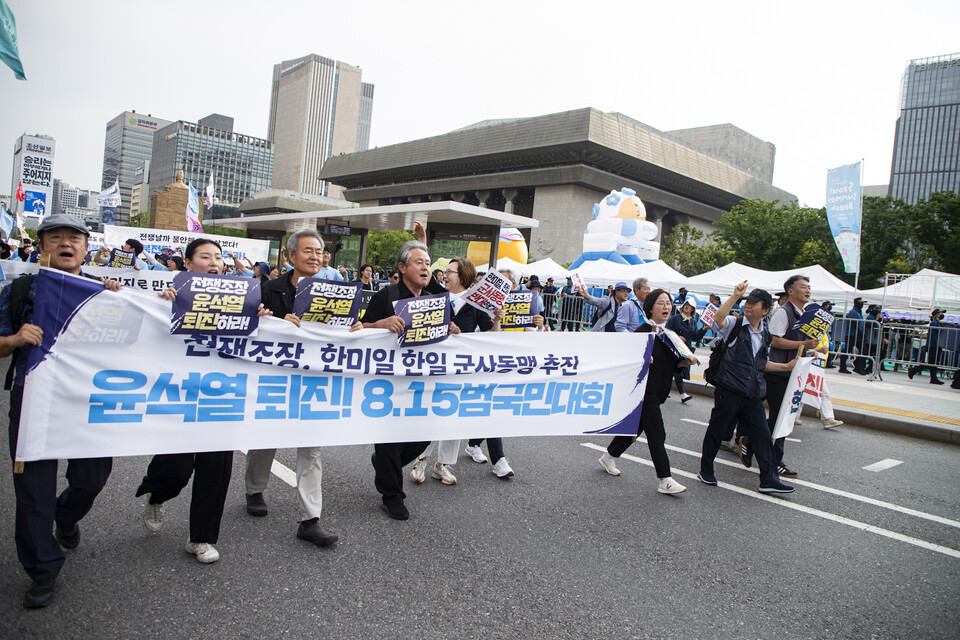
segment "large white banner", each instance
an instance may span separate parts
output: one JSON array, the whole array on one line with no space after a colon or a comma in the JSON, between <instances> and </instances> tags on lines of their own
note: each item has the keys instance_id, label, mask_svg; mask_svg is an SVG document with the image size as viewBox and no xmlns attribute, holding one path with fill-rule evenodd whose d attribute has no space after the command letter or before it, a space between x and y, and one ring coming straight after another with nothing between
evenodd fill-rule
<instances>
[{"instance_id":1,"label":"large white banner","mask_svg":"<svg viewBox=\"0 0 960 640\"><path fill-rule=\"evenodd\" d=\"M208 234L133 227L120 227L113 225L104 225L104 244L109 248L119 248L129 239L135 239L142 243L146 252L154 254L168 248L174 250L178 247L185 247L193 240L200 237L218 242L221 246L224 253L229 252L239 255L240 259L247 258L254 262L268 261L269 241Z\"/></svg>"},{"instance_id":2,"label":"large white banner","mask_svg":"<svg viewBox=\"0 0 960 640\"><path fill-rule=\"evenodd\" d=\"M114 294L93 281L41 268L33 321L43 329L43 347L31 349L16 460L335 445L506 436L609 434L636 435L653 338L650 334L608 333L476 333L457 335L425 347L397 347L396 334L376 328L353 332L308 322L299 327L278 318L261 317L256 337L170 335L171 303L152 294L125 288Z\"/></svg>"},{"instance_id":3,"label":"large white banner","mask_svg":"<svg viewBox=\"0 0 960 640\"><path fill-rule=\"evenodd\" d=\"M804 401L804 391L814 357L803 357L798 359L796 364L789 374L789 382L784 395L772 436L775 439L788 436L792 433L795 424L796 416L801 412Z\"/></svg>"},{"instance_id":4,"label":"large white banner","mask_svg":"<svg viewBox=\"0 0 960 640\"><path fill-rule=\"evenodd\" d=\"M82 273L99 278L103 277L118 281L125 286L147 291L160 292L169 286L177 272L128 269L122 269L111 267L83 266ZM38 273L40 268L37 263L27 263L16 261L0 260L0 267L3 271L4 279L4 286L21 275Z\"/></svg>"}]
</instances>

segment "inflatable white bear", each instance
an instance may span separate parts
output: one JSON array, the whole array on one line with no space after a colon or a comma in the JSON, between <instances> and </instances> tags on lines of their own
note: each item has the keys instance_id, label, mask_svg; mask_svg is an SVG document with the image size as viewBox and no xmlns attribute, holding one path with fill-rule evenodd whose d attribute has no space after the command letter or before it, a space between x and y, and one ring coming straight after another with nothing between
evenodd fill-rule
<instances>
[{"instance_id":1,"label":"inflatable white bear","mask_svg":"<svg viewBox=\"0 0 960 640\"><path fill-rule=\"evenodd\" d=\"M584 232L583 243L583 253L568 267L572 269L587 261L604 259L623 264L640 264L657 260L659 256L659 243L651 241L659 234L656 225L646 220L646 211L644 205L634 191L628 188L623 188L618 191L613 191L593 207L593 220L588 223Z\"/></svg>"}]
</instances>

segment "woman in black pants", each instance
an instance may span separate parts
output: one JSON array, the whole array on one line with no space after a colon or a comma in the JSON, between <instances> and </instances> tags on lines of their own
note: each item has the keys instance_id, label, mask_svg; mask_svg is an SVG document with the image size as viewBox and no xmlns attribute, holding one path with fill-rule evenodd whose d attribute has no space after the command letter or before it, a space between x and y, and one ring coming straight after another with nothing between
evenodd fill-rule
<instances>
[{"instance_id":1,"label":"woman in black pants","mask_svg":"<svg viewBox=\"0 0 960 640\"><path fill-rule=\"evenodd\" d=\"M669 460L665 448L665 430L660 406L668 397L675 372L678 368L696 363L696 358L682 360L666 345L666 335L658 336L653 343L652 356L637 433L646 433L649 449L659 479L658 492L666 494L682 493L686 488L672 478ZM672 309L670 294L662 289L656 289L646 296L643 307L648 320L635 331L642 333L661 333ZM616 464L616 460L636 439L631 436L618 435L614 437L599 462L607 473L618 477L621 473Z\"/></svg>"}]
</instances>

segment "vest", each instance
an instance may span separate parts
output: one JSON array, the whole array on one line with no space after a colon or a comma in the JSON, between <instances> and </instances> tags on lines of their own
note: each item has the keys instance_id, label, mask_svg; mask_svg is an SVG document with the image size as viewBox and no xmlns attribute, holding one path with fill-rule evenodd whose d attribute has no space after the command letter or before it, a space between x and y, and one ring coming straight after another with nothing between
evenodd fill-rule
<instances>
[{"instance_id":1,"label":"vest","mask_svg":"<svg viewBox=\"0 0 960 640\"><path fill-rule=\"evenodd\" d=\"M784 307L787 315L787 329L782 337L787 340L800 341L804 340L806 337L793 328L800 317L793 304L788 302ZM797 348L789 349L784 349L771 347L769 355L770 362L787 363L794 359L797 352ZM788 377L791 372L785 371L783 372L770 372L769 375L775 375L783 377Z\"/></svg>"},{"instance_id":2,"label":"vest","mask_svg":"<svg viewBox=\"0 0 960 640\"><path fill-rule=\"evenodd\" d=\"M756 355L753 354L752 342L749 324L744 320L745 325L734 342L725 352L716 384L724 389L751 399L763 399L766 395L766 383L764 375L767 359L767 349L771 342L771 335L765 325L762 330L763 345Z\"/></svg>"}]
</instances>

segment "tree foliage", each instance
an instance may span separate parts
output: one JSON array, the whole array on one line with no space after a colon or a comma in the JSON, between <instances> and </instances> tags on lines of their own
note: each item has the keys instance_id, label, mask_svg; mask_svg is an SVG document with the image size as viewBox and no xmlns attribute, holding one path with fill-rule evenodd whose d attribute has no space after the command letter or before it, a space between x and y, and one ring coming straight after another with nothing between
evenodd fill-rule
<instances>
[{"instance_id":1,"label":"tree foliage","mask_svg":"<svg viewBox=\"0 0 960 640\"><path fill-rule=\"evenodd\" d=\"M694 275L712 270L730 262L732 253L728 246L719 238L716 232L708 234L688 224L680 224L673 228L670 233L665 236L661 245L660 254L661 259L678 271L686 275Z\"/></svg>"},{"instance_id":2,"label":"tree foliage","mask_svg":"<svg viewBox=\"0 0 960 640\"><path fill-rule=\"evenodd\" d=\"M916 228L916 238L918 242L929 247L933 256L933 266L941 270L956 274L960 272L960 195L953 192L941 192L932 194L929 200L920 202L915 208L917 212Z\"/></svg>"},{"instance_id":3,"label":"tree foliage","mask_svg":"<svg viewBox=\"0 0 960 640\"><path fill-rule=\"evenodd\" d=\"M123 227L147 228L149 227L150 217L150 211L140 211L135 214L131 214L127 222Z\"/></svg>"},{"instance_id":4,"label":"tree foliage","mask_svg":"<svg viewBox=\"0 0 960 640\"><path fill-rule=\"evenodd\" d=\"M367 247L367 262L378 268L389 270L396 269L396 260L400 247L405 243L415 239L412 232L393 230L391 231L372 231L368 234Z\"/></svg>"}]
</instances>

